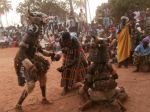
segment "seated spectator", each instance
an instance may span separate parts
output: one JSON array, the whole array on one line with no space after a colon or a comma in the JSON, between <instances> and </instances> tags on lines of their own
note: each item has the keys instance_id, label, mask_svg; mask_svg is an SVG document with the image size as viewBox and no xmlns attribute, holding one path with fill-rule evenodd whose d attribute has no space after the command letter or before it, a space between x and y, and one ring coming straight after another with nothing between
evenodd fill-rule
<instances>
[{"instance_id":1,"label":"seated spectator","mask_svg":"<svg viewBox=\"0 0 150 112\"><path fill-rule=\"evenodd\" d=\"M136 66L136 70L133 72L138 72L140 70L140 66L143 65L148 64L149 68L150 66L150 44L149 46L150 41L148 37L144 38L142 42L135 48L134 55L134 63Z\"/></svg>"},{"instance_id":2,"label":"seated spectator","mask_svg":"<svg viewBox=\"0 0 150 112\"><path fill-rule=\"evenodd\" d=\"M4 33L3 33L0 38L0 44L1 48L5 48L8 47L9 44L7 35Z\"/></svg>"}]
</instances>

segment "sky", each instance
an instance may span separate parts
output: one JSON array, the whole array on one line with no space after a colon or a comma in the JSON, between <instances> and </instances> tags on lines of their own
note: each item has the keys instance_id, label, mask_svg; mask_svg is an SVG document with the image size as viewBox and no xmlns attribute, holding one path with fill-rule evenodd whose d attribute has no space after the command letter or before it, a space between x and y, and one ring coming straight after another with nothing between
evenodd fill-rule
<instances>
[{"instance_id":1,"label":"sky","mask_svg":"<svg viewBox=\"0 0 150 112\"><path fill-rule=\"evenodd\" d=\"M16 11L16 9L20 2L24 0L8 0L11 1L12 6L12 10L9 10L11 11L7 14L8 22L9 25L16 25L20 23L20 16ZM6 15L2 16L2 22L4 26L7 26Z\"/></svg>"},{"instance_id":2,"label":"sky","mask_svg":"<svg viewBox=\"0 0 150 112\"><path fill-rule=\"evenodd\" d=\"M16 12L16 8L19 4L19 3L23 1L24 0L10 0L12 5L12 9L7 15L8 21L8 25L15 25L20 24L20 15ZM87 0L89 1L89 5L90 9L89 7L91 14L91 18L92 20L95 16L95 13L97 6L101 4L101 3L105 3L109 0ZM6 16L2 16L2 21L4 26L7 26ZM90 21L89 10L88 11L88 21Z\"/></svg>"},{"instance_id":3,"label":"sky","mask_svg":"<svg viewBox=\"0 0 150 112\"><path fill-rule=\"evenodd\" d=\"M94 19L96 12L97 6L101 4L101 3L105 3L109 1L107 0L87 0L89 1L89 5L91 14L91 19ZM90 21L89 10L88 12L88 21Z\"/></svg>"}]
</instances>

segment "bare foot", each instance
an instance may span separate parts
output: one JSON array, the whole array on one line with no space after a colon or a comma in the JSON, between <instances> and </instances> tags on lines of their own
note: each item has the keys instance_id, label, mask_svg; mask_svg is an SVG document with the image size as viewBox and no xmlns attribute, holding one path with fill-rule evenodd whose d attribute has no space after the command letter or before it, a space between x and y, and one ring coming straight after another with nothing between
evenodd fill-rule
<instances>
[{"instance_id":1,"label":"bare foot","mask_svg":"<svg viewBox=\"0 0 150 112\"><path fill-rule=\"evenodd\" d=\"M53 101L50 101L45 98L43 98L41 102L43 104L53 104Z\"/></svg>"},{"instance_id":2,"label":"bare foot","mask_svg":"<svg viewBox=\"0 0 150 112\"><path fill-rule=\"evenodd\" d=\"M15 108L16 112L23 112L22 106L18 104L15 106Z\"/></svg>"},{"instance_id":3,"label":"bare foot","mask_svg":"<svg viewBox=\"0 0 150 112\"><path fill-rule=\"evenodd\" d=\"M67 93L66 89L65 91L64 89L61 94L63 96L65 96Z\"/></svg>"}]
</instances>

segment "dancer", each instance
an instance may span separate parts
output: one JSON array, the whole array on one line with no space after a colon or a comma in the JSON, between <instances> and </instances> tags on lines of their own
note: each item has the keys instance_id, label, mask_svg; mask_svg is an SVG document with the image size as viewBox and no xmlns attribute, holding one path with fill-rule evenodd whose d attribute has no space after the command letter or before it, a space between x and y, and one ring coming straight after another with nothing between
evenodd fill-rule
<instances>
[{"instance_id":1,"label":"dancer","mask_svg":"<svg viewBox=\"0 0 150 112\"><path fill-rule=\"evenodd\" d=\"M62 35L62 37L60 41L60 44L62 49L63 57L64 55L63 63L62 67L61 67L57 69L60 73L61 71L62 76L61 83L61 87L65 88L64 89L62 93L62 95L64 95L69 91L67 90L72 89L77 85L74 85L78 83L76 82L82 82L84 80L84 76L87 72L87 63L85 55L81 46L79 42L76 37L72 37L69 32L64 32Z\"/></svg>"},{"instance_id":2,"label":"dancer","mask_svg":"<svg viewBox=\"0 0 150 112\"><path fill-rule=\"evenodd\" d=\"M108 61L108 54L107 45L104 40L99 39L95 37L94 37L96 49L96 54L95 58L90 66L88 70L88 74L86 75L85 82L83 88L80 88L79 92L84 98L88 98L87 99L86 103L79 108L82 112L83 111L87 109L93 105L95 103L109 104L109 105L115 102L121 107L121 111L125 111L126 110L119 100L117 99L121 98L122 100L126 99L127 96L123 88L121 88L117 87L117 82L114 80L118 79L118 75L111 65ZM122 93L124 93L122 98Z\"/></svg>"},{"instance_id":3,"label":"dancer","mask_svg":"<svg viewBox=\"0 0 150 112\"><path fill-rule=\"evenodd\" d=\"M39 36L43 34L41 34L42 30L42 27L46 24L47 20L47 16L45 14L37 12L30 12L29 10L28 15L28 24L26 32L21 43L20 42L20 47L15 57L14 62L15 69L18 77L18 80L19 86L24 86L25 84L25 89L24 89L20 98L16 106L16 109L22 109L22 104L25 99L33 90L37 81L39 81L43 99L42 98L42 103L46 104L49 103L51 103L47 100L46 95L46 75L47 71L49 68L49 63L43 56L38 54L39 52L43 54L45 56L51 56L51 59L54 55L54 53L48 52L43 50L40 45L39 42Z\"/></svg>"}]
</instances>

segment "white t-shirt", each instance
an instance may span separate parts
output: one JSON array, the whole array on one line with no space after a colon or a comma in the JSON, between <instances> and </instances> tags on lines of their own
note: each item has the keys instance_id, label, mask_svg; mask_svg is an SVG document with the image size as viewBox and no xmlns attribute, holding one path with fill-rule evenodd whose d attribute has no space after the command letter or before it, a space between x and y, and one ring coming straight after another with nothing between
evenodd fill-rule
<instances>
[{"instance_id":1,"label":"white t-shirt","mask_svg":"<svg viewBox=\"0 0 150 112\"><path fill-rule=\"evenodd\" d=\"M135 11L134 14L135 14L134 19L139 20L140 18L140 11Z\"/></svg>"},{"instance_id":2,"label":"white t-shirt","mask_svg":"<svg viewBox=\"0 0 150 112\"><path fill-rule=\"evenodd\" d=\"M5 36L4 36L0 38L0 42L8 42L8 38Z\"/></svg>"}]
</instances>

